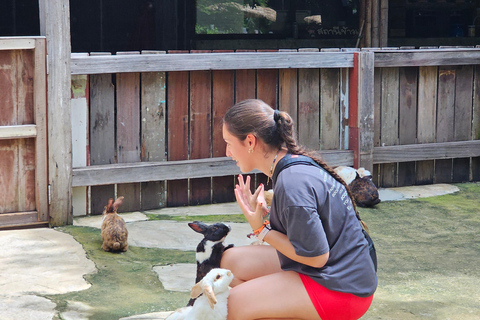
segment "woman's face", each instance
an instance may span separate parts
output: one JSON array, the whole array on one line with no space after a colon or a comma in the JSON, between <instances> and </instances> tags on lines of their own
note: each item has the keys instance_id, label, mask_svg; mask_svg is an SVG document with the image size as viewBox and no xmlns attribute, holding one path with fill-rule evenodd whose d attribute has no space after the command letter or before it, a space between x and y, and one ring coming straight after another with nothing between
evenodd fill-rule
<instances>
[{"instance_id":1,"label":"woman's face","mask_svg":"<svg viewBox=\"0 0 480 320\"><path fill-rule=\"evenodd\" d=\"M223 138L226 143L226 155L236 161L238 167L240 168L241 172L249 172L254 169L252 155L248 151L250 147L248 140L240 141L237 137L233 135L229 132L224 123L222 130Z\"/></svg>"}]
</instances>

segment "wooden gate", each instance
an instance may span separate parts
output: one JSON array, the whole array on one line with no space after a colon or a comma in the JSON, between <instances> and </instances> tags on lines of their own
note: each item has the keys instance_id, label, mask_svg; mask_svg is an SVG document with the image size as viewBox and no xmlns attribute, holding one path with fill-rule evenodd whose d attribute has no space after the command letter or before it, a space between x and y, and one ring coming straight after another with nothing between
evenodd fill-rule
<instances>
[{"instance_id":1,"label":"wooden gate","mask_svg":"<svg viewBox=\"0 0 480 320\"><path fill-rule=\"evenodd\" d=\"M47 135L46 118L46 53L45 49L46 41L42 36L33 38L0 38L0 229L48 225L49 218L48 209Z\"/></svg>"}]
</instances>

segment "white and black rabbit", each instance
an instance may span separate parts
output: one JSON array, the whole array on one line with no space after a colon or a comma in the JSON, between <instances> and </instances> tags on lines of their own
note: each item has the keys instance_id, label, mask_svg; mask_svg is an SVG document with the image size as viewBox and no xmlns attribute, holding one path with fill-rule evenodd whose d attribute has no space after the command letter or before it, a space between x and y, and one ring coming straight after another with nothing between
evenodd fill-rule
<instances>
[{"instance_id":1,"label":"white and black rabbit","mask_svg":"<svg viewBox=\"0 0 480 320\"><path fill-rule=\"evenodd\" d=\"M204 237L197 246L196 251L197 270L195 283L200 282L208 272L215 268L219 268L221 259L224 251L234 246L231 244L225 247L224 242L225 238L231 230L229 226L224 223L217 223L209 225L199 221L195 221L188 224L191 229L199 233L203 234ZM186 306L192 306L195 300L192 298Z\"/></svg>"}]
</instances>

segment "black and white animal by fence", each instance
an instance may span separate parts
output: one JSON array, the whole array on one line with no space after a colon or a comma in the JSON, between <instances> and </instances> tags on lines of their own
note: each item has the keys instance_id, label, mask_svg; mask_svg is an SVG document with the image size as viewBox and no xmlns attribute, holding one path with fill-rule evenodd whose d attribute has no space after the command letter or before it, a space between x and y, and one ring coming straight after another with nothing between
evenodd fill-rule
<instances>
[{"instance_id":1,"label":"black and white animal by fence","mask_svg":"<svg viewBox=\"0 0 480 320\"><path fill-rule=\"evenodd\" d=\"M227 301L229 293L229 286L234 276L230 270L218 268L214 268L208 272L206 276L193 286L191 293L191 297L196 299L194 305L185 307L178 309L166 318L166 320L226 320L228 312L227 305Z\"/></svg>"},{"instance_id":2,"label":"black and white animal by fence","mask_svg":"<svg viewBox=\"0 0 480 320\"><path fill-rule=\"evenodd\" d=\"M199 233L203 234L204 238L198 243L196 250L196 257L197 269L195 283L197 283L202 280L209 271L215 268L219 268L221 259L224 251L234 246L231 244L225 247L224 240L232 228L224 223L217 223L209 225L199 221L195 221L188 224L191 229ZM193 297L186 306L192 306L195 300Z\"/></svg>"},{"instance_id":3,"label":"black and white animal by fence","mask_svg":"<svg viewBox=\"0 0 480 320\"><path fill-rule=\"evenodd\" d=\"M349 187L351 192L354 197L356 204L360 207L372 207L380 202L378 190L372 180L372 175L369 171L364 168L355 169L351 167L343 166L338 166L334 170L346 183Z\"/></svg>"}]
</instances>

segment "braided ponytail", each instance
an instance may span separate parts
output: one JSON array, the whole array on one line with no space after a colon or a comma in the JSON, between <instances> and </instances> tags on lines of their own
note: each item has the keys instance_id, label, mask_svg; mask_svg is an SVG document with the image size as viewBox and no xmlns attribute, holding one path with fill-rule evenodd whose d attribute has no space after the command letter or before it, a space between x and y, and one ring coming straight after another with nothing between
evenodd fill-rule
<instances>
[{"instance_id":1,"label":"braided ponytail","mask_svg":"<svg viewBox=\"0 0 480 320\"><path fill-rule=\"evenodd\" d=\"M280 118L278 122L279 126L277 131L280 135L289 153L299 155L303 155L309 157L313 160L332 176L335 180L344 186L350 199L357 218L360 222L362 226L365 230L368 230L367 226L360 217L357 208L355 201L350 189L346 183L322 158L318 153L307 149L297 144L293 127L293 121L288 113L284 112L280 112Z\"/></svg>"}]
</instances>

